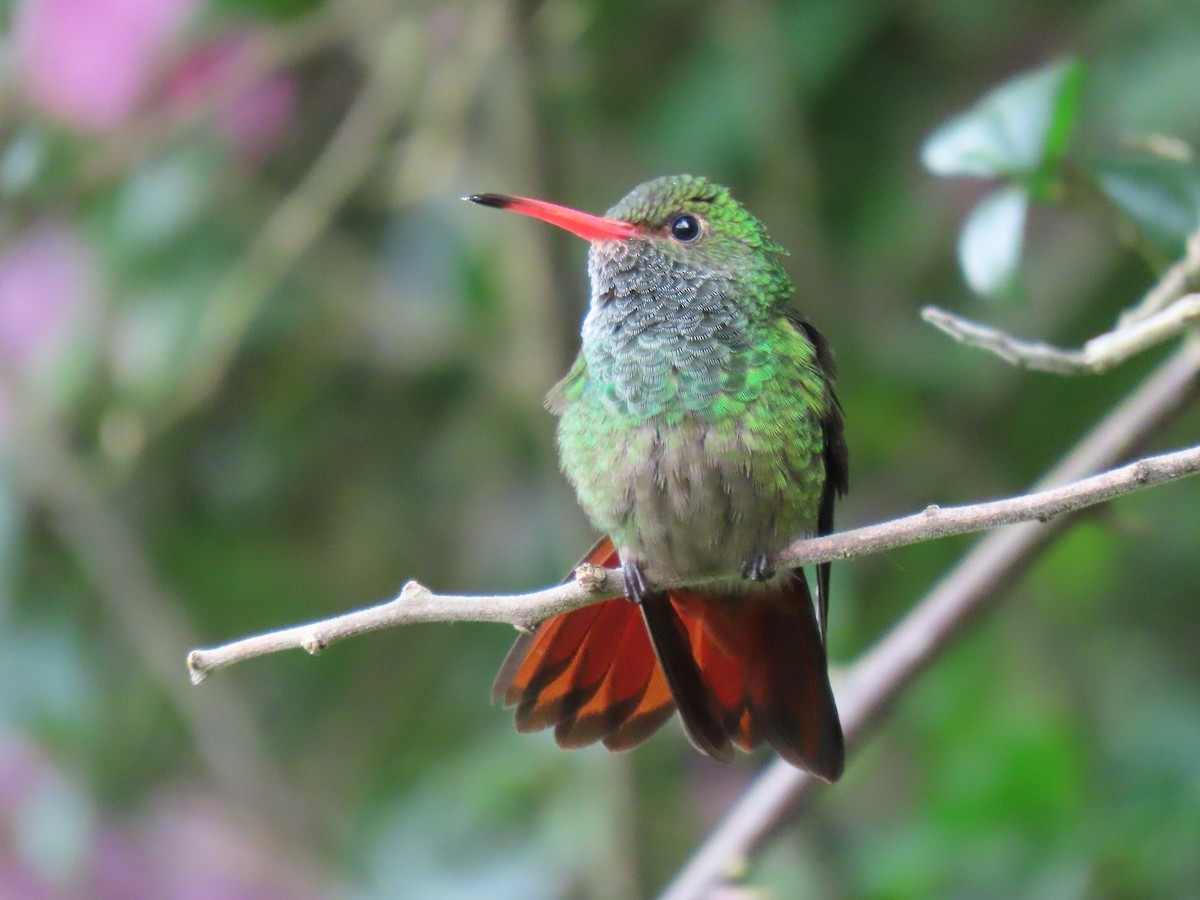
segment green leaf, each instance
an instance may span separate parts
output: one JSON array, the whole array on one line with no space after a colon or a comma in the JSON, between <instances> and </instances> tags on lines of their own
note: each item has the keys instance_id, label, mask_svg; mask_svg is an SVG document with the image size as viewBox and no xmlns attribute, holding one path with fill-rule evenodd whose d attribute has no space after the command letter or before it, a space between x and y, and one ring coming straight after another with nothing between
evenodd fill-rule
<instances>
[{"instance_id":1,"label":"green leaf","mask_svg":"<svg viewBox=\"0 0 1200 900\"><path fill-rule=\"evenodd\" d=\"M958 251L961 268L970 287L978 294L994 298L1010 298L1016 296L1018 287L1017 273L1022 247L1024 226L1028 204L1028 195L1022 187L1013 185L986 195L970 214L959 236Z\"/></svg>"},{"instance_id":2,"label":"green leaf","mask_svg":"<svg viewBox=\"0 0 1200 900\"><path fill-rule=\"evenodd\" d=\"M1046 175L1058 165L1070 142L1078 117L1084 72L1082 64L1076 60L1068 60L1014 78L989 92L971 109L942 126L928 138L922 149L922 161L929 170L938 176L1005 177L1020 180L1040 195Z\"/></svg>"},{"instance_id":3,"label":"green leaf","mask_svg":"<svg viewBox=\"0 0 1200 900\"><path fill-rule=\"evenodd\" d=\"M1056 167L1065 156L1076 128L1082 108L1082 101L1086 70L1080 61L1072 59L1059 63L1044 71L1058 80L1042 150L1043 165L1049 167Z\"/></svg>"},{"instance_id":4,"label":"green leaf","mask_svg":"<svg viewBox=\"0 0 1200 900\"><path fill-rule=\"evenodd\" d=\"M1194 162L1183 162L1161 158L1147 157L1138 159L1105 161L1091 167L1099 188L1138 229L1150 244L1170 259L1182 254L1187 236L1200 226L1200 165Z\"/></svg>"},{"instance_id":5,"label":"green leaf","mask_svg":"<svg viewBox=\"0 0 1200 900\"><path fill-rule=\"evenodd\" d=\"M216 0L215 7L219 12L227 12L232 15L264 16L284 21L308 14L324 5L325 0Z\"/></svg>"}]
</instances>

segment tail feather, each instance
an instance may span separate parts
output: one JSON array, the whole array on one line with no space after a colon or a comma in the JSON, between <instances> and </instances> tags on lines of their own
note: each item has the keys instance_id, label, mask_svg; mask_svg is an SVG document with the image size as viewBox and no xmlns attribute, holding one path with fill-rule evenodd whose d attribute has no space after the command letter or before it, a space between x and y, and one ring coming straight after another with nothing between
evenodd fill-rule
<instances>
[{"instance_id":1,"label":"tail feather","mask_svg":"<svg viewBox=\"0 0 1200 900\"><path fill-rule=\"evenodd\" d=\"M557 719L558 711L567 701L567 695L571 687L573 670L578 668L579 651L596 620L600 618L603 611L602 607L580 609L576 615L551 619L535 633L521 671L528 673L529 677L523 684L514 683L505 694L504 702L517 705L517 726L520 731L532 731L552 725Z\"/></svg>"},{"instance_id":2,"label":"tail feather","mask_svg":"<svg viewBox=\"0 0 1200 900\"><path fill-rule=\"evenodd\" d=\"M526 732L554 726L557 743L568 748L581 747L601 739L625 747L640 742L669 718L674 709L671 694L655 662L654 653L636 607L620 597L544 621L535 632L518 637L493 684L493 703L502 699L505 706L516 706L517 730ZM618 554L607 537L596 544L582 562L609 567L620 565Z\"/></svg>"},{"instance_id":3,"label":"tail feather","mask_svg":"<svg viewBox=\"0 0 1200 900\"><path fill-rule=\"evenodd\" d=\"M664 707L662 721L669 717L674 708L670 692L657 669L648 637L635 610L624 600L608 601L623 620L623 633L615 647L614 660L587 702L572 714L560 720L555 730L556 739L561 746L569 748L581 747L608 737L635 720L644 720L649 714Z\"/></svg>"},{"instance_id":4,"label":"tail feather","mask_svg":"<svg viewBox=\"0 0 1200 900\"><path fill-rule=\"evenodd\" d=\"M685 732L698 751L727 762L733 754L721 711L707 681L709 673L701 670L693 650L688 628L668 594L656 593L645 597L640 607L654 650L680 714Z\"/></svg>"},{"instance_id":5,"label":"tail feather","mask_svg":"<svg viewBox=\"0 0 1200 900\"><path fill-rule=\"evenodd\" d=\"M745 666L739 661L749 649L743 646L726 646L732 630L713 621L721 614L721 606L705 602L702 596L680 592L672 592L672 601L688 632L692 653L720 711L722 725L733 744L747 753L761 744L761 736L755 728L745 701L744 676Z\"/></svg>"},{"instance_id":6,"label":"tail feather","mask_svg":"<svg viewBox=\"0 0 1200 900\"><path fill-rule=\"evenodd\" d=\"M604 655L610 659L610 665L591 682L595 687L587 701L558 721L555 734L560 745L571 747L585 746L598 740L615 728L640 704L651 678L653 666L646 663L646 649L638 645L646 642L638 627L637 619L622 608L624 601L618 600L605 604L620 621L620 632L609 642ZM591 647L581 648L581 653L586 653Z\"/></svg>"},{"instance_id":7,"label":"tail feather","mask_svg":"<svg viewBox=\"0 0 1200 900\"><path fill-rule=\"evenodd\" d=\"M736 733L731 734L731 741L740 749L745 752L750 752L757 748L762 742L762 736L750 715L749 709L745 709L739 719Z\"/></svg>"},{"instance_id":8,"label":"tail feather","mask_svg":"<svg viewBox=\"0 0 1200 900\"><path fill-rule=\"evenodd\" d=\"M676 707L661 667L653 665L650 679L642 699L617 728L602 739L604 746L611 751L622 751L630 749L650 737L673 715Z\"/></svg>"},{"instance_id":9,"label":"tail feather","mask_svg":"<svg viewBox=\"0 0 1200 900\"><path fill-rule=\"evenodd\" d=\"M791 597L802 597L806 602L781 604L775 595L756 605L757 621L754 626L760 638L756 652L746 658L746 700L750 715L769 744L787 761L832 782L840 779L844 766L844 740L827 673L826 655L803 573L795 569L783 581L792 583L794 592Z\"/></svg>"},{"instance_id":10,"label":"tail feather","mask_svg":"<svg viewBox=\"0 0 1200 900\"><path fill-rule=\"evenodd\" d=\"M603 605L593 605L578 611L580 615L558 616L543 622L536 631L520 635L510 650L497 675L492 688L492 703L503 701L505 706L519 705L521 698L539 694L565 670L590 627L603 609ZM605 536L595 544L581 562L606 567L619 565L619 556L611 541ZM564 580L569 582L573 573Z\"/></svg>"},{"instance_id":11,"label":"tail feather","mask_svg":"<svg viewBox=\"0 0 1200 900\"><path fill-rule=\"evenodd\" d=\"M804 574L797 568L771 586L724 596L676 590L648 595L640 607L618 598L548 619L533 634L520 636L498 676L492 696L516 708L517 727L521 732L554 726L557 743L570 749L600 741L611 750L626 750L652 735L678 707L687 737L702 751L721 760L731 758L733 745L748 752L765 740L786 760L831 782L840 777L844 763L844 742L827 674L824 643ZM585 561L614 567L620 560L607 539L596 545Z\"/></svg>"}]
</instances>

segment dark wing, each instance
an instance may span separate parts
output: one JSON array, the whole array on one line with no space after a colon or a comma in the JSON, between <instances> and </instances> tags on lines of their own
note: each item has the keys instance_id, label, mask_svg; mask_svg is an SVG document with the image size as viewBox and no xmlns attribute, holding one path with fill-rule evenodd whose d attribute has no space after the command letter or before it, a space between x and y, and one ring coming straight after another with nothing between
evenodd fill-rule
<instances>
[{"instance_id":1,"label":"dark wing","mask_svg":"<svg viewBox=\"0 0 1200 900\"><path fill-rule=\"evenodd\" d=\"M818 535L826 535L834 531L834 506L837 498L846 494L849 488L848 449L845 441L842 409L836 393L836 365L831 348L822 334L810 322L792 316L793 323L802 330L814 347L818 364L823 374L829 400L822 422L823 440L823 457L826 475L818 517ZM821 635L826 636L829 597L830 563L817 564L817 594Z\"/></svg>"}]
</instances>

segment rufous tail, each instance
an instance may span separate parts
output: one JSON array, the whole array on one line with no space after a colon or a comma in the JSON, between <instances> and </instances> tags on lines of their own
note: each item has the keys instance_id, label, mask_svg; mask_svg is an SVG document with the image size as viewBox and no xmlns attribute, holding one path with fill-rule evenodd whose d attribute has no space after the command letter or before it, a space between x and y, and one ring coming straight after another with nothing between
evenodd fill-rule
<instances>
[{"instance_id":1,"label":"rufous tail","mask_svg":"<svg viewBox=\"0 0 1200 900\"><path fill-rule=\"evenodd\" d=\"M571 749L600 741L611 750L626 750L651 736L678 707L687 737L701 752L728 761L734 746L749 752L764 740L790 763L829 781L837 781L845 765L843 736L827 673L826 654L804 572L795 568L769 585L727 596L679 590L652 593L638 606L620 597L552 618L517 640L494 682L493 699L515 707L516 726L522 733L553 727L558 745ZM605 537L583 561L610 568L621 564L612 542Z\"/></svg>"}]
</instances>

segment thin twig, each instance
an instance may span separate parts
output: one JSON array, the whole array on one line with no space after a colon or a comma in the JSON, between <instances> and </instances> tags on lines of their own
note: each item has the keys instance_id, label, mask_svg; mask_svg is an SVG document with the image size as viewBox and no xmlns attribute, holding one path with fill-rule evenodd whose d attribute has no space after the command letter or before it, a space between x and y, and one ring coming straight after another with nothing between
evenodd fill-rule
<instances>
[{"instance_id":1,"label":"thin twig","mask_svg":"<svg viewBox=\"0 0 1200 900\"><path fill-rule=\"evenodd\" d=\"M416 622L475 621L504 622L525 629L544 619L623 593L623 582L619 571L580 566L575 580L531 594L492 596L455 596L435 594L415 581L408 582L396 598L378 605L321 621L239 640L221 647L191 651L187 661L191 677L197 683L214 670L236 662L283 650L301 648L314 655L334 642L363 633ZM914 543L974 532L1021 522L1047 522L1057 516L1108 501L1123 494L1200 472L1200 446L1149 458L1065 486L1003 500L950 508L931 506L919 514L832 535L797 541L777 557L780 564L801 565L859 557Z\"/></svg>"},{"instance_id":2,"label":"thin twig","mask_svg":"<svg viewBox=\"0 0 1200 900\"><path fill-rule=\"evenodd\" d=\"M1028 523L992 533L977 544L901 622L848 669L838 687L838 704L849 748L857 748L917 676L926 670L968 624L993 605L1073 521L1072 516L1061 516L1046 525ZM765 842L773 832L822 783L781 761L773 762L740 798L662 894L662 900L691 900L711 896L714 888ZM1106 467L1139 447L1193 398L1200 383L1200 341L1188 341L1139 388L1104 419L1041 482L1060 483Z\"/></svg>"},{"instance_id":3,"label":"thin twig","mask_svg":"<svg viewBox=\"0 0 1200 900\"><path fill-rule=\"evenodd\" d=\"M1184 257L1169 268L1137 304L1129 309L1118 319L1117 330L1123 330L1165 309L1185 294L1200 289L1200 229L1189 237L1186 244Z\"/></svg>"},{"instance_id":4,"label":"thin twig","mask_svg":"<svg viewBox=\"0 0 1200 900\"><path fill-rule=\"evenodd\" d=\"M959 342L992 352L1010 363L1027 369L1064 374L1099 374L1109 370L1135 355L1180 334L1185 328L1200 319L1200 294L1188 294L1175 299L1170 305L1145 317L1133 319L1113 330L1091 339L1079 350L1065 350L1043 342L1022 340L996 328L967 320L938 307L930 306L922 310L922 318Z\"/></svg>"}]
</instances>

